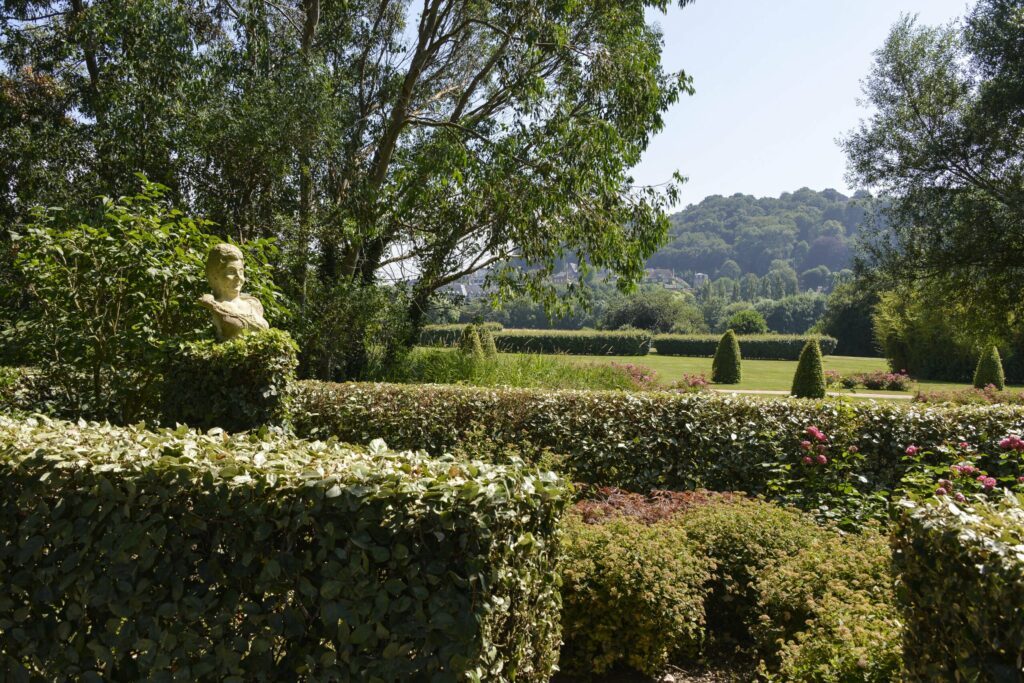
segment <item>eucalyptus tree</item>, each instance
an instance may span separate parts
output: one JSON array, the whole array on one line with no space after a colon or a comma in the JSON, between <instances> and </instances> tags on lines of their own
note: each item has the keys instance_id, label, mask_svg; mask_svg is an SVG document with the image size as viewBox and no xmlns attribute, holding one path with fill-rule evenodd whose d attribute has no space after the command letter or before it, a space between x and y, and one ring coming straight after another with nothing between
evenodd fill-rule
<instances>
[{"instance_id":1,"label":"eucalyptus tree","mask_svg":"<svg viewBox=\"0 0 1024 683\"><path fill-rule=\"evenodd\" d=\"M6 0L0 24L0 109L6 125L0 135L0 166L8 171L0 211L16 222L32 203L63 204L131 190L135 171L169 186L184 209L200 213L240 240L274 235L282 241L281 272L303 315L305 293L351 298L398 280L412 331L434 291L485 266L498 290L508 295L525 292L555 308L559 299L549 279L560 259L570 254L587 269L610 269L625 286L641 277L645 261L666 235L665 207L674 199L677 176L665 187L637 187L629 175L673 102L693 89L688 75L666 71L661 63L662 35L645 13L669 10L670 0L350 0L341 3L318 0ZM351 342L356 363L339 374L358 373L365 334ZM513 257L532 264L527 270L510 265ZM352 321L357 338L365 324Z\"/></svg>"}]
</instances>

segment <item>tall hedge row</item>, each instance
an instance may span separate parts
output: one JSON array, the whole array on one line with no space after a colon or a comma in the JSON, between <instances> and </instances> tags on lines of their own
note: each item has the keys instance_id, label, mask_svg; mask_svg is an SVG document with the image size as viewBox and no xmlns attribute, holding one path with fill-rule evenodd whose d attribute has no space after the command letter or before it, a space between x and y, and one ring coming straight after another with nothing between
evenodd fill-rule
<instances>
[{"instance_id":1,"label":"tall hedge row","mask_svg":"<svg viewBox=\"0 0 1024 683\"><path fill-rule=\"evenodd\" d=\"M811 337L818 340L823 354L828 355L835 351L837 341L834 337L797 335L737 335L743 359L766 360L797 360L804 345ZM659 355L697 357L714 357L720 337L712 335L676 335L667 334L654 336L653 345Z\"/></svg>"},{"instance_id":2,"label":"tall hedge row","mask_svg":"<svg viewBox=\"0 0 1024 683\"><path fill-rule=\"evenodd\" d=\"M898 596L904 619L904 664L908 681L1024 681L1024 500L1009 494L995 501L975 500L968 506L945 501L922 506L908 504L904 508L893 537L894 562L901 575Z\"/></svg>"},{"instance_id":3,"label":"tall hedge row","mask_svg":"<svg viewBox=\"0 0 1024 683\"><path fill-rule=\"evenodd\" d=\"M271 435L265 438L201 434L183 429L158 431L0 416L0 667L0 680L126 680L548 681L560 642L555 535L564 489L554 475L542 475L518 468L433 459L421 454L387 452L378 442L363 451Z\"/></svg>"},{"instance_id":4,"label":"tall hedge row","mask_svg":"<svg viewBox=\"0 0 1024 683\"><path fill-rule=\"evenodd\" d=\"M645 355L650 351L651 335L644 331L547 330L515 329L498 329L490 328L498 351L516 353L560 353L582 355L621 355L628 356ZM457 333L453 328L457 326L429 326L421 332L420 344L430 346L457 346L464 326L458 326Z\"/></svg>"},{"instance_id":5,"label":"tall hedge row","mask_svg":"<svg viewBox=\"0 0 1024 683\"><path fill-rule=\"evenodd\" d=\"M421 447L438 454L479 439L482 434L494 445L549 449L564 459L557 466L576 481L643 491L655 488L763 491L777 464L792 461L810 424L858 448L864 471L874 487L889 488L903 475L902 455L909 443L922 447L963 440L998 453L996 442L1012 430L1024 430L1024 408L1017 406L936 406L927 404L821 401L768 401L704 394L644 393L477 388L457 386L300 382L297 387L295 427L301 434L318 438L335 436L345 442L362 443L380 437L399 448Z\"/></svg>"}]
</instances>

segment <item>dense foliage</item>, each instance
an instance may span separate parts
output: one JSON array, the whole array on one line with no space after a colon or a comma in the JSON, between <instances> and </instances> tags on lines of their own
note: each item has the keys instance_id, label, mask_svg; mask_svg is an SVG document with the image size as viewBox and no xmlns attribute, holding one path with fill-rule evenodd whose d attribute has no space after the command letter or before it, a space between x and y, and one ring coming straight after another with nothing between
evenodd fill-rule
<instances>
[{"instance_id":1,"label":"dense foliage","mask_svg":"<svg viewBox=\"0 0 1024 683\"><path fill-rule=\"evenodd\" d=\"M745 335L766 334L768 331L768 325L763 316L757 310L747 309L736 313L727 321L727 329L731 330L739 335Z\"/></svg>"},{"instance_id":2,"label":"dense foliage","mask_svg":"<svg viewBox=\"0 0 1024 683\"><path fill-rule=\"evenodd\" d=\"M651 337L649 333L637 330L619 331L568 330L492 329L492 335L499 351L510 353L527 353L630 356L647 355L650 349ZM434 326L425 328L419 340L426 345L451 345L455 338L451 326Z\"/></svg>"},{"instance_id":3,"label":"dense foliage","mask_svg":"<svg viewBox=\"0 0 1024 683\"><path fill-rule=\"evenodd\" d=\"M4 543L0 550L0 673L5 680L76 677L127 680L172 678L270 680L550 680L560 642L555 535L565 490L553 475L506 467L389 453L377 442L366 452L277 436L230 437L181 430L152 432L94 424L0 418L0 469L5 483L0 501Z\"/></svg>"},{"instance_id":4,"label":"dense foliage","mask_svg":"<svg viewBox=\"0 0 1024 683\"><path fill-rule=\"evenodd\" d=\"M207 340L183 343L168 350L163 386L160 419L166 424L186 424L191 427L205 429L219 427L232 432L259 428L265 425L282 425L289 416L290 387L295 378L298 348L287 332L272 329L243 335L222 343Z\"/></svg>"},{"instance_id":5,"label":"dense foliage","mask_svg":"<svg viewBox=\"0 0 1024 683\"><path fill-rule=\"evenodd\" d=\"M994 387L997 391L1005 390L1005 376L998 348L994 346L990 346L983 350L979 358L973 377L973 386L977 389L984 389L990 386Z\"/></svg>"},{"instance_id":6,"label":"dense foliage","mask_svg":"<svg viewBox=\"0 0 1024 683\"><path fill-rule=\"evenodd\" d=\"M97 208L78 213L55 209L39 209L17 241L18 251L14 264L25 285L30 304L21 314L16 335L46 377L46 384L65 413L74 416L102 416L125 423L154 416L159 406L166 350L174 343L212 336L212 323L196 301L208 290L203 266L208 250L218 240L206 232L210 224L183 216L163 199L167 188L142 180L140 193L115 199L102 197ZM247 290L262 301L271 322L282 312L264 264L263 243L254 243L247 251Z\"/></svg>"},{"instance_id":7,"label":"dense foliage","mask_svg":"<svg viewBox=\"0 0 1024 683\"><path fill-rule=\"evenodd\" d=\"M1000 446L1006 435L1024 430L1024 411L1018 406L934 406L925 404L824 401L766 401L705 394L654 392L641 393L491 389L470 387L306 382L298 384L294 422L299 434L320 438L335 436L345 442L364 443L379 437L400 448L422 447L433 453L450 452L469 442L481 458L510 446L523 448L522 457L551 464L574 481L635 490L705 488L767 494L853 528L867 520L887 517L887 500L908 488L931 495L954 464L972 464L1009 486L1023 473L1020 454ZM960 443L970 444L967 453L955 445Z\"/></svg>"},{"instance_id":8,"label":"dense foliage","mask_svg":"<svg viewBox=\"0 0 1024 683\"><path fill-rule=\"evenodd\" d=\"M476 325L465 325L459 337L458 352L464 356L476 359L482 359L484 355L483 347Z\"/></svg>"},{"instance_id":9,"label":"dense foliage","mask_svg":"<svg viewBox=\"0 0 1024 683\"><path fill-rule=\"evenodd\" d=\"M965 504L948 501L923 505L908 504L899 518L893 541L894 560L901 576L899 598L905 624L903 657L909 681L960 680L1017 680L1024 676L1024 562L1019 551L1024 541L1024 504L1020 497L1009 495L993 501L978 499Z\"/></svg>"},{"instance_id":10,"label":"dense foliage","mask_svg":"<svg viewBox=\"0 0 1024 683\"><path fill-rule=\"evenodd\" d=\"M627 328L633 328L663 333L671 332L684 333L700 332L705 330L703 315L695 303L692 295L670 291L662 287L640 289L637 293L616 296L609 301L600 323L601 328L612 330Z\"/></svg>"},{"instance_id":11,"label":"dense foliage","mask_svg":"<svg viewBox=\"0 0 1024 683\"><path fill-rule=\"evenodd\" d=\"M769 360L797 360L809 337L793 335L745 335L738 337L743 357L748 359ZM658 335L652 340L658 355L700 357L714 357L720 338L709 335ZM835 350L837 343L836 338L826 337L811 337L818 341L823 354L827 355Z\"/></svg>"},{"instance_id":12,"label":"dense foliage","mask_svg":"<svg viewBox=\"0 0 1024 683\"><path fill-rule=\"evenodd\" d=\"M816 340L812 339L807 341L800 355L791 388L791 395L798 398L807 398L820 399L826 396L826 385L823 368L821 350Z\"/></svg>"},{"instance_id":13,"label":"dense foliage","mask_svg":"<svg viewBox=\"0 0 1024 683\"><path fill-rule=\"evenodd\" d=\"M864 282L845 282L836 287L828 298L824 312L815 326L815 331L836 338L838 342L835 351L836 355L866 357L872 357L880 355L873 328L872 317L879 298L878 293Z\"/></svg>"},{"instance_id":14,"label":"dense foliage","mask_svg":"<svg viewBox=\"0 0 1024 683\"><path fill-rule=\"evenodd\" d=\"M730 329L722 336L718 343L712 364L712 382L719 384L736 384L742 381L742 357L736 334Z\"/></svg>"}]
</instances>

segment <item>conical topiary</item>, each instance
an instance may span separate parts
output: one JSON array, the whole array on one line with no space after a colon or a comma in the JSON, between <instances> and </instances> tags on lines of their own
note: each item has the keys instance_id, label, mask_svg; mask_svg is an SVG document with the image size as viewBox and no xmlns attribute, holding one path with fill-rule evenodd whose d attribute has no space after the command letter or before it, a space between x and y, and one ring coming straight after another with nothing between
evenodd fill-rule
<instances>
[{"instance_id":1,"label":"conical topiary","mask_svg":"<svg viewBox=\"0 0 1024 683\"><path fill-rule=\"evenodd\" d=\"M736 336L733 330L727 330L720 340L712 363L712 382L720 384L736 384L740 382L742 377L740 347Z\"/></svg>"},{"instance_id":2,"label":"conical topiary","mask_svg":"<svg viewBox=\"0 0 1024 683\"><path fill-rule=\"evenodd\" d=\"M985 352L983 352L978 361L974 375L973 381L974 387L982 389L989 385L993 385L1000 391L1005 388L1005 377L999 352L996 346L992 346Z\"/></svg>"},{"instance_id":3,"label":"conical topiary","mask_svg":"<svg viewBox=\"0 0 1024 683\"><path fill-rule=\"evenodd\" d=\"M475 325L467 325L463 330L459 343L459 350L463 354L477 358L482 358L484 354L479 334Z\"/></svg>"},{"instance_id":4,"label":"conical topiary","mask_svg":"<svg viewBox=\"0 0 1024 683\"><path fill-rule=\"evenodd\" d=\"M494 337L490 329L485 325L479 325L477 330L484 356L489 357L494 357L498 354Z\"/></svg>"},{"instance_id":5,"label":"conical topiary","mask_svg":"<svg viewBox=\"0 0 1024 683\"><path fill-rule=\"evenodd\" d=\"M791 395L800 398L824 398L826 394L826 385L823 368L820 346L816 338L807 341L801 352L792 385Z\"/></svg>"}]
</instances>

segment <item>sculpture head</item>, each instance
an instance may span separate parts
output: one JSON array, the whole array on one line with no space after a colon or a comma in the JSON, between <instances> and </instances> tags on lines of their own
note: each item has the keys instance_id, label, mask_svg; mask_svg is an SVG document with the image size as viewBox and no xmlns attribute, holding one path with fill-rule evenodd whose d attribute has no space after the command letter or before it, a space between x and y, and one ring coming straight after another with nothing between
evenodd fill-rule
<instances>
[{"instance_id":1,"label":"sculpture head","mask_svg":"<svg viewBox=\"0 0 1024 683\"><path fill-rule=\"evenodd\" d=\"M230 301L238 297L245 282L243 254L238 247L225 243L221 243L214 246L209 252L206 262L206 273L208 281L217 299Z\"/></svg>"}]
</instances>

